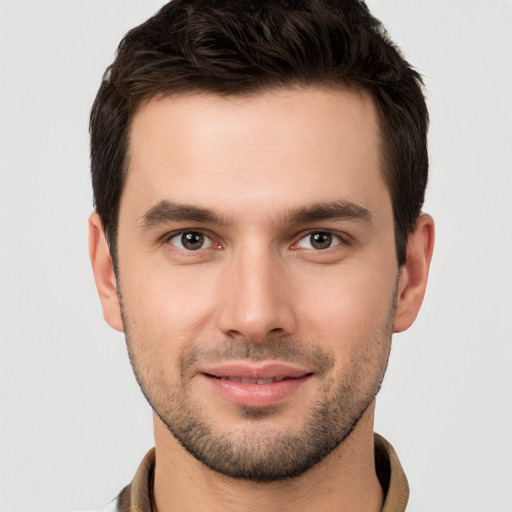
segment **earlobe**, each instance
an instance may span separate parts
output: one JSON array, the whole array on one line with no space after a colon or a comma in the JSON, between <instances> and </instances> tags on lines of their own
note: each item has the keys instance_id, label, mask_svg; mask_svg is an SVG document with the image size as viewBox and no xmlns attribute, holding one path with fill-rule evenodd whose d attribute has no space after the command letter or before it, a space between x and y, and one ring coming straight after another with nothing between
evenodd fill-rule
<instances>
[{"instance_id":1,"label":"earlobe","mask_svg":"<svg viewBox=\"0 0 512 512\"><path fill-rule=\"evenodd\" d=\"M394 332L402 332L410 327L418 315L425 293L434 244L434 221L428 214L422 214L419 218L415 230L409 235L406 261L400 272L397 294L397 306L394 324Z\"/></svg>"},{"instance_id":2,"label":"earlobe","mask_svg":"<svg viewBox=\"0 0 512 512\"><path fill-rule=\"evenodd\" d=\"M121 312L117 290L117 284L109 249L105 236L101 220L98 213L94 212L90 215L88 224L89 234L89 253L96 285L102 306L104 318L111 327L121 332L124 331Z\"/></svg>"}]
</instances>

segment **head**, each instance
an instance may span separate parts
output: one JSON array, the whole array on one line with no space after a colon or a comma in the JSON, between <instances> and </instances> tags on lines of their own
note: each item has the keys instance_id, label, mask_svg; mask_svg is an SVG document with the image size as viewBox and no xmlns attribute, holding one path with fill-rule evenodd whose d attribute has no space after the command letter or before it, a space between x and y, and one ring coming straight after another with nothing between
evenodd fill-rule
<instances>
[{"instance_id":1,"label":"head","mask_svg":"<svg viewBox=\"0 0 512 512\"><path fill-rule=\"evenodd\" d=\"M106 71L91 113L91 165L95 207L102 221L108 240L115 267L117 263L116 235L120 200L128 166L129 133L132 119L140 104L150 98L182 93L204 92L227 96L241 96L283 87L314 86L331 89L347 89L365 91L372 98L378 115L383 176L392 198L397 259L400 267L405 261L408 236L414 227L423 204L428 172L427 134L428 114L421 88L422 82L418 73L406 62L377 19L372 16L363 2L358 0L241 1L175 0L168 3L154 16L128 33L120 43L115 61Z\"/></svg>"},{"instance_id":2,"label":"head","mask_svg":"<svg viewBox=\"0 0 512 512\"><path fill-rule=\"evenodd\" d=\"M163 430L190 454L214 470L230 476L265 481L298 476L324 460L358 429L371 433L373 403L384 376L393 332L405 329L414 321L423 297L432 249L432 221L420 214L427 174L426 137L427 115L418 75L408 66L361 1L174 1L123 39L114 63L106 72L91 115L92 174L97 214L91 217L91 257L105 316L112 327L125 332L135 376L155 412L156 431Z\"/></svg>"}]
</instances>

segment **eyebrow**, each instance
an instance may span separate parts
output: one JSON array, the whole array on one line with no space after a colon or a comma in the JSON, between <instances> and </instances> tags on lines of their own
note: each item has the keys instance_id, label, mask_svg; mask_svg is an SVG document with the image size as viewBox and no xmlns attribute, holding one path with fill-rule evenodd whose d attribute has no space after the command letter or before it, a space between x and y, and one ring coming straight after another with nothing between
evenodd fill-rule
<instances>
[{"instance_id":1,"label":"eyebrow","mask_svg":"<svg viewBox=\"0 0 512 512\"><path fill-rule=\"evenodd\" d=\"M289 222L293 224L309 223L321 220L359 220L369 224L372 222L372 215L369 210L352 202L341 200L330 202L313 204L313 205L293 210L289 215Z\"/></svg>"},{"instance_id":2,"label":"eyebrow","mask_svg":"<svg viewBox=\"0 0 512 512\"><path fill-rule=\"evenodd\" d=\"M215 224L225 226L229 224L227 220L209 209L174 202L167 200L162 200L140 217L140 225L144 228L153 228L171 222L187 221L192 222ZM372 220L371 212L367 209L352 202L341 200L323 203L316 203L309 206L296 208L286 213L284 217L285 223L294 224L305 224L323 220L359 220L370 224Z\"/></svg>"},{"instance_id":3,"label":"eyebrow","mask_svg":"<svg viewBox=\"0 0 512 512\"><path fill-rule=\"evenodd\" d=\"M227 221L208 209L201 208L191 205L177 203L166 200L162 200L140 217L142 227L147 228L156 227L169 222L184 221L188 221L202 223L209 223L213 224L226 225Z\"/></svg>"}]
</instances>

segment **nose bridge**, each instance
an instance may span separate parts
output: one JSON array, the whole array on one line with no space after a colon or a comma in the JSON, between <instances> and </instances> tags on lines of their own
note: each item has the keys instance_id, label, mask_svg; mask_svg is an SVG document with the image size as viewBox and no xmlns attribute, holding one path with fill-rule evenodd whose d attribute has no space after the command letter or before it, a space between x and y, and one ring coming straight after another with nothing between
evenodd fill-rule
<instances>
[{"instance_id":1,"label":"nose bridge","mask_svg":"<svg viewBox=\"0 0 512 512\"><path fill-rule=\"evenodd\" d=\"M256 240L248 242L234 250L231 256L224 287L224 299L220 316L220 327L227 334L234 337L241 337L252 342L264 341L270 336L289 334L293 331L295 323L292 311L288 304L285 285L286 275L283 267L283 263L271 247Z\"/></svg>"}]
</instances>

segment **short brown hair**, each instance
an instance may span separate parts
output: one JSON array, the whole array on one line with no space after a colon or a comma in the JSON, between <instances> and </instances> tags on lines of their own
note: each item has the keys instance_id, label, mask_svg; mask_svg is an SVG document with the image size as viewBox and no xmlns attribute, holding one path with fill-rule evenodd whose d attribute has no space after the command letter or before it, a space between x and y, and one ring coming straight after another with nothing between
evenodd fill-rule
<instances>
[{"instance_id":1,"label":"short brown hair","mask_svg":"<svg viewBox=\"0 0 512 512\"><path fill-rule=\"evenodd\" d=\"M378 111L381 133L384 176L392 198L397 258L400 266L405 263L408 236L414 228L423 204L428 172L427 136L428 116L420 75L410 66L390 39L379 20L372 16L363 1L351 0L172 0L146 22L128 32L119 45L115 61L106 71L91 112L90 126L91 142L91 168L95 207L103 223L115 268L117 264L116 239L119 205L126 173L129 130L134 113L142 101L155 96L186 92L211 92L223 95L249 94L272 88L297 86L346 87L365 90L372 96Z\"/></svg>"}]
</instances>

